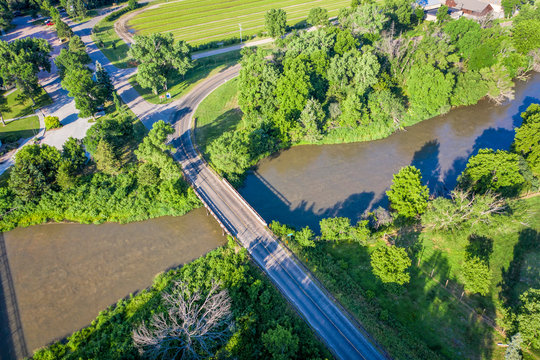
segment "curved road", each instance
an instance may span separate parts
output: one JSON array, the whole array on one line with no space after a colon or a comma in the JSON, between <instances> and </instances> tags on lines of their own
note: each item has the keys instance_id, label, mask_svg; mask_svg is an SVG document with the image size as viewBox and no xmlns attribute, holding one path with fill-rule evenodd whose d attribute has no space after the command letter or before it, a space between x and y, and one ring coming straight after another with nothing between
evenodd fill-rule
<instances>
[{"instance_id":1,"label":"curved road","mask_svg":"<svg viewBox=\"0 0 540 360\"><path fill-rule=\"evenodd\" d=\"M369 339L331 298L314 278L269 232L264 222L249 205L228 183L213 172L195 149L191 135L192 118L196 108L205 97L222 84L238 75L239 65L228 68L198 84L192 91L181 99L167 104L156 105L146 102L131 86L129 79L134 73L134 69L119 69L113 66L93 42L90 35L93 27L105 14L81 24L71 24L75 33L83 40L93 61L99 60L112 77L116 89L121 98L139 118L147 128L151 128L153 123L161 119L173 123L176 129L172 143L179 150L175 155L176 160L180 163L187 179L191 182L197 193L223 227L236 238L248 251L254 260L268 275L275 284L336 356L341 359L384 359L388 357L381 350L377 349Z\"/></svg>"},{"instance_id":2,"label":"curved road","mask_svg":"<svg viewBox=\"0 0 540 360\"><path fill-rule=\"evenodd\" d=\"M310 273L271 235L262 219L230 185L212 171L196 150L191 137L192 118L195 110L201 101L217 87L238 75L239 64L226 70L208 79L194 88L189 94L179 101L177 106L178 114L174 122L176 130L172 144L180 150L174 155L180 163L185 174L207 206L222 225L230 233L246 248L254 260L267 274L331 350L340 359L382 359L386 357L367 338L321 288Z\"/></svg>"}]
</instances>

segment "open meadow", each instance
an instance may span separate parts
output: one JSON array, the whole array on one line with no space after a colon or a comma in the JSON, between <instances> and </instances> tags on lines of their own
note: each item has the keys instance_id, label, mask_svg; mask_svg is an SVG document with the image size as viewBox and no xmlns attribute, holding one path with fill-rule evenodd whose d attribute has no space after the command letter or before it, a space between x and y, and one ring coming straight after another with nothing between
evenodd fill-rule
<instances>
[{"instance_id":1,"label":"open meadow","mask_svg":"<svg viewBox=\"0 0 540 360\"><path fill-rule=\"evenodd\" d=\"M349 6L351 0L234 0L219 2L208 0L184 0L182 1L172 1L157 8L140 13L128 22L128 26L135 30L137 34L149 34L159 32L171 32L176 39L184 40L193 45L239 37L239 24L241 24L243 38L256 34L264 30L264 16L267 10L274 8L283 8L287 13L288 25L293 25L305 21L311 8L322 7L328 9L330 17L337 16L339 9Z\"/></svg>"}]
</instances>

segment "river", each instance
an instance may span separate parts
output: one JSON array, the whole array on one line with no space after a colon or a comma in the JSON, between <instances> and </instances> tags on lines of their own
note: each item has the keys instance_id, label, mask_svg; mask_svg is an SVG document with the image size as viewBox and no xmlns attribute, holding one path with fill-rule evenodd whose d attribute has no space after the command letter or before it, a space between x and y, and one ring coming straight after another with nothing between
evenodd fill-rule
<instances>
[{"instance_id":1,"label":"river","mask_svg":"<svg viewBox=\"0 0 540 360\"><path fill-rule=\"evenodd\" d=\"M379 141L336 145L308 146L296 146L261 161L239 191L267 222L274 220L300 227L308 225L317 230L319 220L326 217L343 216L358 220L364 212L389 203L384 193L391 184L393 174L403 166L414 165L422 171L424 183L430 188L431 193L446 193L455 186L457 177L463 171L469 157L482 148L509 149L514 137L513 127L521 125L521 114L532 102L540 102L540 74L534 72L528 82L519 82L516 87L515 100L500 107L485 99L476 105L454 109L447 114L416 124Z\"/></svg>"},{"instance_id":2,"label":"river","mask_svg":"<svg viewBox=\"0 0 540 360\"><path fill-rule=\"evenodd\" d=\"M123 225L111 223L96 225L64 224L48 224L16 229L0 235L0 273L2 282L0 288L0 360L17 359L54 340L60 339L87 325L103 310L129 294L148 287L157 274L190 261L225 243L226 239L214 219L206 214L204 209L198 209L180 217L164 217Z\"/></svg>"}]
</instances>

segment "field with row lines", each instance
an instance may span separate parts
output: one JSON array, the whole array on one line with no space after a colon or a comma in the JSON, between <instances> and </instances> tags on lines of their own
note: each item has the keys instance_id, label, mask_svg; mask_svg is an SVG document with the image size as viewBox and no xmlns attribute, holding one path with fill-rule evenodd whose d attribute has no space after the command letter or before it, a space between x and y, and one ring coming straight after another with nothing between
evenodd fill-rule
<instances>
[{"instance_id":1,"label":"field with row lines","mask_svg":"<svg viewBox=\"0 0 540 360\"><path fill-rule=\"evenodd\" d=\"M294 25L306 19L310 9L316 7L322 7L328 9L330 17L337 16L340 9L349 5L351 0L237 0L223 1L218 3L214 0L179 0L166 3L155 9L150 9L139 14L128 22L128 26L135 30L137 34L149 34L157 32L171 32L175 38L187 41L193 45L226 39L239 36L239 24L241 24L243 37L253 35L264 29L264 16L267 10L274 8L283 8L287 13L288 25Z\"/></svg>"}]
</instances>

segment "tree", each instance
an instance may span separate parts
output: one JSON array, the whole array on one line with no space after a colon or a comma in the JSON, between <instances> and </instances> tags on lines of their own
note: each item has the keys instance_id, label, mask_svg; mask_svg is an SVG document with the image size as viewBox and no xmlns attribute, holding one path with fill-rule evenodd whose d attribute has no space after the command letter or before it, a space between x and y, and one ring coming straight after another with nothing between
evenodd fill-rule
<instances>
[{"instance_id":1,"label":"tree","mask_svg":"<svg viewBox=\"0 0 540 360\"><path fill-rule=\"evenodd\" d=\"M425 212L427 205L427 201L429 197L429 192L427 186L421 184L421 172L415 166L408 166L401 169L398 173L393 176L393 181L389 191L386 192L389 199L391 208L396 211L398 215L407 218L412 218Z\"/></svg>"},{"instance_id":2,"label":"tree","mask_svg":"<svg viewBox=\"0 0 540 360\"><path fill-rule=\"evenodd\" d=\"M496 64L489 68L484 68L479 71L488 86L487 96L493 101L498 104L500 104L507 100L512 100L514 97L514 84L505 66L500 64Z\"/></svg>"},{"instance_id":3,"label":"tree","mask_svg":"<svg viewBox=\"0 0 540 360\"><path fill-rule=\"evenodd\" d=\"M139 63L138 70L136 77L137 81L142 87L151 88L156 95L160 86L167 91L167 78L173 74L173 71L182 76L193 66L190 54L190 47L186 42L182 41L175 42L171 33L162 34L158 33L145 36L137 34L134 38L134 43L129 50L128 55Z\"/></svg>"},{"instance_id":4,"label":"tree","mask_svg":"<svg viewBox=\"0 0 540 360\"><path fill-rule=\"evenodd\" d=\"M158 167L150 163L144 163L139 166L137 173L138 183L143 186L148 186L150 187L158 185L160 183L160 179L159 175L160 171Z\"/></svg>"},{"instance_id":5,"label":"tree","mask_svg":"<svg viewBox=\"0 0 540 360\"><path fill-rule=\"evenodd\" d=\"M101 64L96 60L95 69L95 75L98 97L103 101L112 99L112 94L114 90L114 86L107 72Z\"/></svg>"},{"instance_id":6,"label":"tree","mask_svg":"<svg viewBox=\"0 0 540 360\"><path fill-rule=\"evenodd\" d=\"M395 283L402 285L410 281L410 276L407 270L411 264L411 260L404 249L391 245L390 246L382 245L375 249L371 255L371 263L373 274L380 278L383 283Z\"/></svg>"},{"instance_id":7,"label":"tree","mask_svg":"<svg viewBox=\"0 0 540 360\"><path fill-rule=\"evenodd\" d=\"M270 36L274 38L283 36L286 32L286 26L287 18L285 10L281 9L271 9L266 12L265 17L265 26L266 30Z\"/></svg>"},{"instance_id":8,"label":"tree","mask_svg":"<svg viewBox=\"0 0 540 360\"><path fill-rule=\"evenodd\" d=\"M8 1L4 0L0 0L0 30L4 30L5 31L11 26L11 22L13 19L13 14L9 7L9 5Z\"/></svg>"},{"instance_id":9,"label":"tree","mask_svg":"<svg viewBox=\"0 0 540 360\"><path fill-rule=\"evenodd\" d=\"M180 281L175 283L171 291L163 293L162 301L165 312L156 312L148 324L143 323L133 331L132 337L135 347L139 349L140 354L149 358L172 359L199 359L211 357L216 346L226 341L230 334L230 328L232 324L231 300L227 290L219 290L219 285L213 282L209 291L204 296L201 290L190 290L188 284Z\"/></svg>"},{"instance_id":10,"label":"tree","mask_svg":"<svg viewBox=\"0 0 540 360\"><path fill-rule=\"evenodd\" d=\"M2 93L1 95L0 93L0 119L3 126L5 126L6 125L3 113L9 112L10 108L7 105L7 100Z\"/></svg>"},{"instance_id":11,"label":"tree","mask_svg":"<svg viewBox=\"0 0 540 360\"><path fill-rule=\"evenodd\" d=\"M518 333L513 336L512 335L511 341L508 347L505 352L505 360L522 360L521 351L521 343L522 345L523 340L520 333Z\"/></svg>"},{"instance_id":12,"label":"tree","mask_svg":"<svg viewBox=\"0 0 540 360\"><path fill-rule=\"evenodd\" d=\"M388 20L388 16L374 3L365 2L365 3L353 8L352 10L340 11L338 18L340 25L349 30L355 35L361 35L369 33L372 34L379 34L385 26Z\"/></svg>"},{"instance_id":13,"label":"tree","mask_svg":"<svg viewBox=\"0 0 540 360\"><path fill-rule=\"evenodd\" d=\"M531 348L540 349L540 289L533 289L531 288L520 295L520 299L521 305L517 316L518 330L523 339L523 342L526 348Z\"/></svg>"},{"instance_id":14,"label":"tree","mask_svg":"<svg viewBox=\"0 0 540 360\"><path fill-rule=\"evenodd\" d=\"M74 172L76 173L82 170L83 165L85 164L87 160L84 148L81 140L71 137L69 137L63 145L61 154L62 158L68 161L71 165Z\"/></svg>"},{"instance_id":15,"label":"tree","mask_svg":"<svg viewBox=\"0 0 540 360\"><path fill-rule=\"evenodd\" d=\"M242 55L241 68L239 74L238 92L239 90L238 102L241 109L244 114L249 115L255 114L256 115L269 116L274 113L277 105L275 99L274 94L279 75L278 71L273 63L269 62L265 57L265 53L260 49L257 50L249 48L243 48Z\"/></svg>"},{"instance_id":16,"label":"tree","mask_svg":"<svg viewBox=\"0 0 540 360\"><path fill-rule=\"evenodd\" d=\"M60 163L57 174L56 179L57 184L64 190L66 190L75 187L77 183L77 178L74 172L73 166L68 160L62 159Z\"/></svg>"},{"instance_id":17,"label":"tree","mask_svg":"<svg viewBox=\"0 0 540 360\"><path fill-rule=\"evenodd\" d=\"M452 106L469 105L475 104L487 94L488 88L487 84L480 73L475 71L468 71L458 75L456 83L451 99L450 98Z\"/></svg>"},{"instance_id":18,"label":"tree","mask_svg":"<svg viewBox=\"0 0 540 360\"><path fill-rule=\"evenodd\" d=\"M530 19L521 21L514 25L513 30L513 35L512 37L516 50L523 54L528 54L532 50L536 49L540 47L540 19Z\"/></svg>"},{"instance_id":19,"label":"tree","mask_svg":"<svg viewBox=\"0 0 540 360\"><path fill-rule=\"evenodd\" d=\"M14 166L10 174L9 183L9 188L24 202L37 201L42 194L50 188L50 186L46 181L44 176L41 171L39 171L37 167L31 163L26 163L16 166Z\"/></svg>"},{"instance_id":20,"label":"tree","mask_svg":"<svg viewBox=\"0 0 540 360\"><path fill-rule=\"evenodd\" d=\"M476 193L483 194L489 191L493 191L499 193L504 196L516 196L520 191L525 181L519 169L518 162L518 155L501 150L495 151L491 149L481 149L476 156L471 157L468 162L465 169L458 179L461 188L466 189L470 189Z\"/></svg>"},{"instance_id":21,"label":"tree","mask_svg":"<svg viewBox=\"0 0 540 360\"><path fill-rule=\"evenodd\" d=\"M292 130L293 134L290 139L294 142L304 140L308 142L316 142L322 138L321 130L323 122L325 118L325 113L320 103L312 98L308 100L304 109L301 113L298 121L298 125Z\"/></svg>"},{"instance_id":22,"label":"tree","mask_svg":"<svg viewBox=\"0 0 540 360\"><path fill-rule=\"evenodd\" d=\"M466 259L463 264L462 271L464 279L465 290L471 293L478 293L481 295L485 295L489 292L489 288L491 283L492 275L486 262L478 257L476 256L471 256Z\"/></svg>"},{"instance_id":23,"label":"tree","mask_svg":"<svg viewBox=\"0 0 540 360\"><path fill-rule=\"evenodd\" d=\"M328 10L324 8L318 7L310 9L307 20L308 23L314 26L319 25L326 25L328 22Z\"/></svg>"},{"instance_id":24,"label":"tree","mask_svg":"<svg viewBox=\"0 0 540 360\"><path fill-rule=\"evenodd\" d=\"M311 94L313 87L310 80L310 75L312 70L306 55L301 55L293 58L286 58L284 61L284 68L282 76L278 80L277 85L275 90L277 103L280 105L280 109L285 113L285 116L295 118L299 116ZM282 131L288 131L288 129L282 129Z\"/></svg>"},{"instance_id":25,"label":"tree","mask_svg":"<svg viewBox=\"0 0 540 360\"><path fill-rule=\"evenodd\" d=\"M70 38L75 35L74 34L71 28L59 17L55 19L55 27L57 34L57 36L61 39L66 39Z\"/></svg>"},{"instance_id":26,"label":"tree","mask_svg":"<svg viewBox=\"0 0 540 360\"><path fill-rule=\"evenodd\" d=\"M522 113L523 122L521 126L515 129L516 133L513 145L514 150L523 156L526 160L531 170L536 176L540 175L540 104L531 104L524 113Z\"/></svg>"},{"instance_id":27,"label":"tree","mask_svg":"<svg viewBox=\"0 0 540 360\"><path fill-rule=\"evenodd\" d=\"M63 88L67 90L70 97L74 97L75 101L75 106L79 111L79 117L83 118L92 116L97 111L97 107L99 103L98 98L98 88L92 79L92 75L89 69L78 67L68 68L64 77L61 83Z\"/></svg>"},{"instance_id":28,"label":"tree","mask_svg":"<svg viewBox=\"0 0 540 360\"><path fill-rule=\"evenodd\" d=\"M0 77L2 77L5 83L11 84L15 84L21 92L21 97L31 99L34 105L36 96L42 91L39 85L37 75L42 70L50 72L50 55L51 47L45 39L27 38L14 40L11 44L0 40Z\"/></svg>"},{"instance_id":29,"label":"tree","mask_svg":"<svg viewBox=\"0 0 540 360\"><path fill-rule=\"evenodd\" d=\"M437 11L436 15L437 23L440 24L441 24L449 20L450 20L450 16L448 13L448 6L444 5L441 5Z\"/></svg>"},{"instance_id":30,"label":"tree","mask_svg":"<svg viewBox=\"0 0 540 360\"><path fill-rule=\"evenodd\" d=\"M459 229L466 224L473 226L479 223L490 223L492 215L500 213L504 210L506 206L504 200L492 193L487 193L480 196L470 192L456 190L451 192L451 200L443 197L438 197L428 203L428 207L422 218L422 225L428 229L445 231Z\"/></svg>"},{"instance_id":31,"label":"tree","mask_svg":"<svg viewBox=\"0 0 540 360\"><path fill-rule=\"evenodd\" d=\"M111 144L105 140L101 139L98 144L96 151L93 155L95 161L98 169L99 170L107 174L114 175L118 174L120 171L120 167L121 165L115 150Z\"/></svg>"},{"instance_id":32,"label":"tree","mask_svg":"<svg viewBox=\"0 0 540 360\"><path fill-rule=\"evenodd\" d=\"M315 246L315 242L313 240L315 236L314 232L308 227L307 226L302 229L294 234L294 238L298 243L300 246L305 247L313 247Z\"/></svg>"},{"instance_id":33,"label":"tree","mask_svg":"<svg viewBox=\"0 0 540 360\"><path fill-rule=\"evenodd\" d=\"M406 87L409 96L410 104L410 112L418 119L425 119L445 112L450 109L450 98L454 85L454 79L452 73L445 74L431 65L419 66L414 65L407 76Z\"/></svg>"},{"instance_id":34,"label":"tree","mask_svg":"<svg viewBox=\"0 0 540 360\"><path fill-rule=\"evenodd\" d=\"M297 335L292 333L291 329L282 326L278 324L275 329L271 329L264 333L261 337L263 344L274 360L287 360L294 357L298 349L299 339Z\"/></svg>"}]
</instances>

